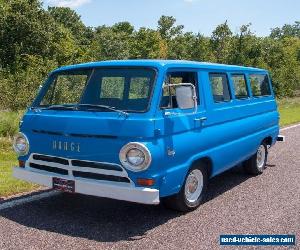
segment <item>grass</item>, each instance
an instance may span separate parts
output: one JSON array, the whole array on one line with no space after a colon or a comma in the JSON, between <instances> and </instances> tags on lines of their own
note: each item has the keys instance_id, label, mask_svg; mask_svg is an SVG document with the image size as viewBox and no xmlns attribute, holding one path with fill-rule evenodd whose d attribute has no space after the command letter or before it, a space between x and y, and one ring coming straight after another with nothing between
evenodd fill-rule
<instances>
[{"instance_id":1,"label":"grass","mask_svg":"<svg viewBox=\"0 0 300 250\"><path fill-rule=\"evenodd\" d=\"M12 143L10 138L17 132L18 128L19 119L22 113L21 112L17 113L7 112L2 111L4 112L0 112L0 198L20 193L25 192L31 191L39 188L39 186L18 180L12 177L12 166L17 166L17 159L11 147ZM289 98L278 100L278 106L281 118L280 122L280 126L285 126L299 122L300 122L300 96L295 98Z\"/></svg>"},{"instance_id":2,"label":"grass","mask_svg":"<svg viewBox=\"0 0 300 250\"><path fill-rule=\"evenodd\" d=\"M37 185L31 184L26 182L20 181L12 177L12 166L16 166L17 164L17 158L14 152L12 151L11 146L11 140L7 138L0 138L0 198L10 196L16 194L30 191L38 189L40 187Z\"/></svg>"},{"instance_id":3,"label":"grass","mask_svg":"<svg viewBox=\"0 0 300 250\"><path fill-rule=\"evenodd\" d=\"M300 97L297 97L293 98L289 98L278 100L278 107L280 115L280 127L285 126L293 124L300 122Z\"/></svg>"}]
</instances>

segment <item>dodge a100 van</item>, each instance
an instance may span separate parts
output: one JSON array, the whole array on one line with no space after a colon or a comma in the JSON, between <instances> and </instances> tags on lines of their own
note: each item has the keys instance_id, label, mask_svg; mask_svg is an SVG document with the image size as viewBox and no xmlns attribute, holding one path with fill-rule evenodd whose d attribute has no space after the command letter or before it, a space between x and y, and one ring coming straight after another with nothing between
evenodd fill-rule
<instances>
[{"instance_id":1,"label":"dodge a100 van","mask_svg":"<svg viewBox=\"0 0 300 250\"><path fill-rule=\"evenodd\" d=\"M165 203L169 207L182 211L189 211L198 207L204 199L209 179L241 163L247 172L254 175L261 174L266 168L268 149L283 137L279 136L279 116L268 72L264 69L187 61L157 60L128 60L96 62L63 67L55 70L51 73L20 123L20 132L15 138L13 146L19 157L19 166L14 168L14 177L63 191L149 204Z\"/></svg>"}]
</instances>

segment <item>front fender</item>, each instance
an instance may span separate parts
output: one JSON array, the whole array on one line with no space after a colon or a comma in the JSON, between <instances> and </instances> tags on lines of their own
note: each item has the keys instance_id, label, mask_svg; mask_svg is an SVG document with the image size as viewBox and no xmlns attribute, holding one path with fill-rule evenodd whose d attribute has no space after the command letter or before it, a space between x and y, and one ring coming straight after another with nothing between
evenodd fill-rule
<instances>
[{"instance_id":1,"label":"front fender","mask_svg":"<svg viewBox=\"0 0 300 250\"><path fill-rule=\"evenodd\" d=\"M190 164L186 164L182 165L178 165L171 168L166 171L164 176L162 179L161 185L159 189L160 191L160 197L164 197L169 196L175 194L179 192L184 182L186 176L189 169Z\"/></svg>"}]
</instances>

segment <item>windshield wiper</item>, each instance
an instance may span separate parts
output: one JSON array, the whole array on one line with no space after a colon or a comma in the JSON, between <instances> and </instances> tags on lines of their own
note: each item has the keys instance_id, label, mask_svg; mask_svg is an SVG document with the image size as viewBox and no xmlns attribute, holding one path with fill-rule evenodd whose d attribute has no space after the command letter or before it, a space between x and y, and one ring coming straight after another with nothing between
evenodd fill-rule
<instances>
[{"instance_id":1,"label":"windshield wiper","mask_svg":"<svg viewBox=\"0 0 300 250\"><path fill-rule=\"evenodd\" d=\"M38 110L36 109L41 110L76 110L76 106L72 105L73 106L65 105L49 105L51 106L39 107L31 107L31 109Z\"/></svg>"},{"instance_id":2,"label":"windshield wiper","mask_svg":"<svg viewBox=\"0 0 300 250\"><path fill-rule=\"evenodd\" d=\"M126 117L130 114L126 112L115 108L115 107L105 105L91 104L77 104L77 107L88 107L92 108L87 110L96 109L105 109L115 112L117 112L125 116Z\"/></svg>"}]
</instances>

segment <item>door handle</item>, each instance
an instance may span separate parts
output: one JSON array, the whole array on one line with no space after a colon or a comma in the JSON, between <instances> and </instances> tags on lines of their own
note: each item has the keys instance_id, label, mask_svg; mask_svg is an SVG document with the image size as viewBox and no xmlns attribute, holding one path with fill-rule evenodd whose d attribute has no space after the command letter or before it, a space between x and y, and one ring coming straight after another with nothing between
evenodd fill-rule
<instances>
[{"instance_id":1,"label":"door handle","mask_svg":"<svg viewBox=\"0 0 300 250\"><path fill-rule=\"evenodd\" d=\"M203 122L207 120L207 117L199 117L201 118L196 118L193 120Z\"/></svg>"}]
</instances>

